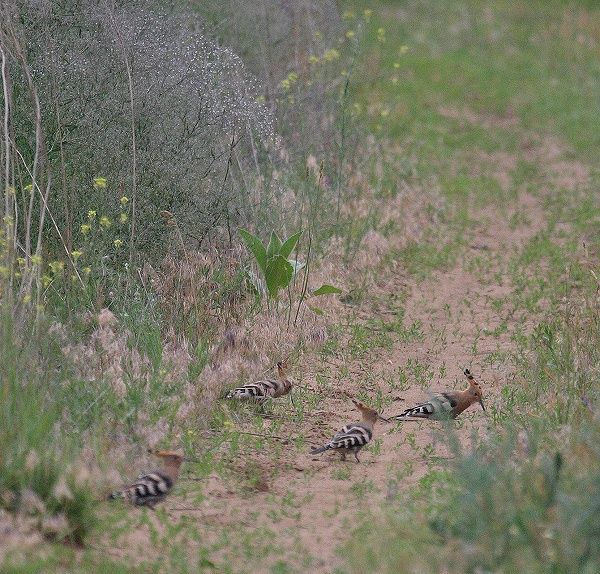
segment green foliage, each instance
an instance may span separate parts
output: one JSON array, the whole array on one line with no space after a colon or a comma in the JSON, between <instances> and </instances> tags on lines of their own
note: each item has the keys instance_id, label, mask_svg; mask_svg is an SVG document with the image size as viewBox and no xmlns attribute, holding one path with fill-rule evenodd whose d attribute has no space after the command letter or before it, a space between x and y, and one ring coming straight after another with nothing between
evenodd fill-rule
<instances>
[{"instance_id":1,"label":"green foliage","mask_svg":"<svg viewBox=\"0 0 600 574\"><path fill-rule=\"evenodd\" d=\"M287 289L295 274L304 267L304 264L297 261L288 259L300 238L301 231L292 235L282 243L275 231L272 231L269 243L266 248L259 238L244 229L239 229L240 234L246 245L254 256L256 263L262 274L262 278L266 286L269 297L276 298L280 289Z\"/></svg>"},{"instance_id":2,"label":"green foliage","mask_svg":"<svg viewBox=\"0 0 600 574\"><path fill-rule=\"evenodd\" d=\"M342 290L329 284L325 284L320 287L312 291L312 296L318 296L330 294L341 294Z\"/></svg>"},{"instance_id":3,"label":"green foliage","mask_svg":"<svg viewBox=\"0 0 600 574\"><path fill-rule=\"evenodd\" d=\"M280 290L288 288L296 275L306 267L305 263L290 257L297 245L302 232L297 232L282 242L274 230L272 231L269 242L266 247L259 238L243 228L238 231L248 249L253 255L256 263L262 275L260 283L254 282L260 294L262 285L266 286L266 293L271 298L276 299ZM325 283L307 295L300 294L300 304L308 298L341 293L341 289ZM318 314L321 310L314 308L314 312Z\"/></svg>"},{"instance_id":4,"label":"green foliage","mask_svg":"<svg viewBox=\"0 0 600 574\"><path fill-rule=\"evenodd\" d=\"M76 442L66 433L59 430L62 413L56 397L51 394L52 382L47 376L39 381L39 373L24 354L31 350L31 345L25 344L19 350L11 320L4 313L0 320L0 475L0 505L14 512L21 512L37 519L39 527L44 530L44 519L64 517L66 523L65 527L47 533L61 540L65 539L80 544L95 523L93 491L89 484L77 478L76 469L67 465L76 455Z\"/></svg>"}]
</instances>

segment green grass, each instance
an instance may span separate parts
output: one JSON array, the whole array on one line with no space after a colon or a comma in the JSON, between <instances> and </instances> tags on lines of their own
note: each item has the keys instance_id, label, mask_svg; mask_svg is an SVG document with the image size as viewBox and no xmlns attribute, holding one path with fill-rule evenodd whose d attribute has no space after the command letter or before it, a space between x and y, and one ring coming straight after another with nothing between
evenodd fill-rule
<instances>
[{"instance_id":1,"label":"green grass","mask_svg":"<svg viewBox=\"0 0 600 574\"><path fill-rule=\"evenodd\" d=\"M382 3L375 12L364 79L356 88L357 99L368 99L374 111L369 118L374 131L401 143L416 160L416 178L434 177L445 199L448 222L455 225L478 209L496 208L493 217L504 217L512 229L526 229L532 222L511 207L523 191L544 198L545 227L517 250L512 245L496 260L486 260L485 253L467 260L470 269L488 283L511 282L511 294L490 302L500 317L520 314L537 325L527 337L518 323L511 337L517 352L490 352L480 360L492 364L513 363L518 378L502 387L500 400L493 405L487 441L478 440L474 452L462 452L450 435L447 439L456 459L448 470L432 470L381 517L369 513L344 549L349 571L493 572L593 572L600 567L597 543L600 464L597 449L588 448L598 434L597 412L591 414L582 401L583 396L596 412L598 395L594 387L600 344L595 293L599 284L590 272L598 267L598 173L592 169L589 183L568 191L550 175L565 162L598 163L600 116L600 71L596 47L600 38L600 11L594 2L522 2L492 1ZM451 237L449 242L416 243L394 254L413 276L428 277L432 270L451 268L463 253L460 242ZM493 158L484 170L480 154L508 154L514 161L503 168L512 181L510 189L503 189L495 178ZM536 140L557 146L534 159L528 154L529 141ZM484 327L480 334L500 338L512 327L502 319L494 330ZM405 368L425 386L429 381L425 371L417 364ZM378 44L376 28L386 28L386 43ZM413 433L404 432L405 442L418 451ZM366 3L352 2L357 9L370 7ZM477 353L478 334L471 350ZM477 173L472 172L473 161L479 164Z\"/></svg>"},{"instance_id":2,"label":"green grass","mask_svg":"<svg viewBox=\"0 0 600 574\"><path fill-rule=\"evenodd\" d=\"M67 461L74 464L80 444L77 438L60 429L61 411L62 404L51 385L51 379L45 374L40 376L38 369L42 366L27 359L27 354L35 348L30 342L19 341L11 319L3 312L0 321L0 397L0 491L2 495L0 507L15 513L21 513L37 521L42 531L45 518L63 518L66 522L64 527L55 532L51 530L48 536L78 544L82 543L95 522L93 493L86 482L77 478L77 467L67 467ZM31 503L32 498L38 501Z\"/></svg>"},{"instance_id":3,"label":"green grass","mask_svg":"<svg viewBox=\"0 0 600 574\"><path fill-rule=\"evenodd\" d=\"M421 166L443 155L444 149L461 150L475 146L491 151L501 148L510 151L518 148L513 129L488 129L478 126L457 129L455 121L444 121L439 115L439 106L465 106L476 112L503 116L510 110L516 114L524 129L561 133L583 158L597 161L600 121L600 72L593 42L597 41L599 13L598 7L584 7L581 2L544 1L517 3L500 0L492 2L452 1L437 2L383 3L376 12L371 41L376 42L375 29L380 26L387 29L386 40L365 84L376 88L373 99L398 112L381 129L388 135L413 142L424 155ZM395 73L400 81L394 84L389 80ZM408 51L401 55L401 45L407 45ZM384 9L388 17L378 17ZM354 6L369 7L355 1Z\"/></svg>"}]
</instances>

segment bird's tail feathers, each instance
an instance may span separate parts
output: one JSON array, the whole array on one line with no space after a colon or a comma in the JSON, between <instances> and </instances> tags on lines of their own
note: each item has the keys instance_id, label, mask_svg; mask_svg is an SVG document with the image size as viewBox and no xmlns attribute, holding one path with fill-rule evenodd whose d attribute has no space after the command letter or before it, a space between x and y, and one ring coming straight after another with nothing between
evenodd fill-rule
<instances>
[{"instance_id":1,"label":"bird's tail feathers","mask_svg":"<svg viewBox=\"0 0 600 574\"><path fill-rule=\"evenodd\" d=\"M398 415L391 417L396 420L401 420L415 418L427 418L433 414L433 407L427 408L430 405L422 405L408 409L407 409Z\"/></svg>"}]
</instances>

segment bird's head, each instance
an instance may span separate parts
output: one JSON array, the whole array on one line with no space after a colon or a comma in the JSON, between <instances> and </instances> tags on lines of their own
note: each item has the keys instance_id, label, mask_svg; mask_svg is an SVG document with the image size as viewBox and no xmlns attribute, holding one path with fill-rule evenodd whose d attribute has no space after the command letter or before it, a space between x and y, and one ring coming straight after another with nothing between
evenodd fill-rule
<instances>
[{"instance_id":1,"label":"bird's head","mask_svg":"<svg viewBox=\"0 0 600 574\"><path fill-rule=\"evenodd\" d=\"M165 465L176 466L180 466L184 462L198 462L197 460L189 457L185 457L181 452L177 451L166 450L152 449L148 449L148 453L153 455L157 457L162 460Z\"/></svg>"},{"instance_id":2,"label":"bird's head","mask_svg":"<svg viewBox=\"0 0 600 574\"><path fill-rule=\"evenodd\" d=\"M352 402L361 413L364 420L369 422L374 423L378 420L382 420L389 423L389 420L383 417L374 409L357 400L358 399L351 398Z\"/></svg>"},{"instance_id":3,"label":"bird's head","mask_svg":"<svg viewBox=\"0 0 600 574\"><path fill-rule=\"evenodd\" d=\"M464 373L468 380L469 386L467 391L473 399L473 402L478 402L485 412L485 407L482 398L483 393L481 387L477 381L476 381L468 368L464 368Z\"/></svg>"}]
</instances>

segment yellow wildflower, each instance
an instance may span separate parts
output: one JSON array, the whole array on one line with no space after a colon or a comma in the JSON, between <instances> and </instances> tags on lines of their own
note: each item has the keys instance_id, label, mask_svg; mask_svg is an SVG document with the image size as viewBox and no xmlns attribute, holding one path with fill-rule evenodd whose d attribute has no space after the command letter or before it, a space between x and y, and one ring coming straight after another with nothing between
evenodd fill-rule
<instances>
[{"instance_id":1,"label":"yellow wildflower","mask_svg":"<svg viewBox=\"0 0 600 574\"><path fill-rule=\"evenodd\" d=\"M71 252L71 255L74 261L77 261L83 254L84 253L80 250L75 250Z\"/></svg>"},{"instance_id":2,"label":"yellow wildflower","mask_svg":"<svg viewBox=\"0 0 600 574\"><path fill-rule=\"evenodd\" d=\"M83 235L87 235L91 229L91 226L88 224L82 224L80 227L80 231Z\"/></svg>"},{"instance_id":3,"label":"yellow wildflower","mask_svg":"<svg viewBox=\"0 0 600 574\"><path fill-rule=\"evenodd\" d=\"M40 255L36 254L36 255L31 256L31 261L33 265L40 265L42 262L42 258Z\"/></svg>"},{"instance_id":4,"label":"yellow wildflower","mask_svg":"<svg viewBox=\"0 0 600 574\"><path fill-rule=\"evenodd\" d=\"M311 55L308 60L310 64L315 64L319 62L319 58L317 56L313 55Z\"/></svg>"},{"instance_id":5,"label":"yellow wildflower","mask_svg":"<svg viewBox=\"0 0 600 574\"><path fill-rule=\"evenodd\" d=\"M52 278L49 275L45 274L42 277L42 284L44 288L47 288L50 284L52 282Z\"/></svg>"},{"instance_id":6,"label":"yellow wildflower","mask_svg":"<svg viewBox=\"0 0 600 574\"><path fill-rule=\"evenodd\" d=\"M128 219L128 215L125 213L121 213L119 219L120 223L124 224L125 223L126 223Z\"/></svg>"},{"instance_id":7,"label":"yellow wildflower","mask_svg":"<svg viewBox=\"0 0 600 574\"><path fill-rule=\"evenodd\" d=\"M395 76L391 79L392 84L396 85L399 81L399 78Z\"/></svg>"},{"instance_id":8,"label":"yellow wildflower","mask_svg":"<svg viewBox=\"0 0 600 574\"><path fill-rule=\"evenodd\" d=\"M113 241L115 247L118 248L122 246L123 245L123 241L119 239L115 239L114 242Z\"/></svg>"},{"instance_id":9,"label":"yellow wildflower","mask_svg":"<svg viewBox=\"0 0 600 574\"><path fill-rule=\"evenodd\" d=\"M285 90L289 90L294 83L298 80L298 74L295 72L290 72L286 78L280 82L280 86Z\"/></svg>"},{"instance_id":10,"label":"yellow wildflower","mask_svg":"<svg viewBox=\"0 0 600 574\"><path fill-rule=\"evenodd\" d=\"M6 266L0 266L0 276L4 277L8 276L9 272L9 268Z\"/></svg>"},{"instance_id":11,"label":"yellow wildflower","mask_svg":"<svg viewBox=\"0 0 600 574\"><path fill-rule=\"evenodd\" d=\"M377 31L377 41L381 43L383 43L386 41L385 30L384 28L380 27Z\"/></svg>"},{"instance_id":12,"label":"yellow wildflower","mask_svg":"<svg viewBox=\"0 0 600 574\"><path fill-rule=\"evenodd\" d=\"M24 304L28 304L31 300L32 299L31 294L25 294L23 298L23 302Z\"/></svg>"},{"instance_id":13,"label":"yellow wildflower","mask_svg":"<svg viewBox=\"0 0 600 574\"><path fill-rule=\"evenodd\" d=\"M96 189L105 189L107 184L107 182L106 178L101 177L97 177L93 179L93 184Z\"/></svg>"},{"instance_id":14,"label":"yellow wildflower","mask_svg":"<svg viewBox=\"0 0 600 574\"><path fill-rule=\"evenodd\" d=\"M394 62L393 66L397 69L400 68L400 63L398 62Z\"/></svg>"},{"instance_id":15,"label":"yellow wildflower","mask_svg":"<svg viewBox=\"0 0 600 574\"><path fill-rule=\"evenodd\" d=\"M368 22L370 19L372 15L372 10L370 9L366 9L363 11L363 15L366 21Z\"/></svg>"},{"instance_id":16,"label":"yellow wildflower","mask_svg":"<svg viewBox=\"0 0 600 574\"><path fill-rule=\"evenodd\" d=\"M85 275L89 275L90 274L92 270L91 267L87 266L85 267L84 267L83 271Z\"/></svg>"},{"instance_id":17,"label":"yellow wildflower","mask_svg":"<svg viewBox=\"0 0 600 574\"><path fill-rule=\"evenodd\" d=\"M126 205L129 201L129 198L125 196L123 196L120 198L120 202L122 206Z\"/></svg>"},{"instance_id":18,"label":"yellow wildflower","mask_svg":"<svg viewBox=\"0 0 600 574\"><path fill-rule=\"evenodd\" d=\"M107 229L108 228L111 226L111 222L109 218L105 216L103 216L100 218L100 222L99 222L102 227Z\"/></svg>"},{"instance_id":19,"label":"yellow wildflower","mask_svg":"<svg viewBox=\"0 0 600 574\"><path fill-rule=\"evenodd\" d=\"M64 267L64 262L60 261L54 261L49 263L49 266L52 271L54 275L57 275L63 271Z\"/></svg>"},{"instance_id":20,"label":"yellow wildflower","mask_svg":"<svg viewBox=\"0 0 600 574\"><path fill-rule=\"evenodd\" d=\"M400 55L401 55L405 54L408 50L409 49L408 46L404 45L400 47Z\"/></svg>"},{"instance_id":21,"label":"yellow wildflower","mask_svg":"<svg viewBox=\"0 0 600 574\"><path fill-rule=\"evenodd\" d=\"M17 263L19 267L23 267L25 264L25 258L21 257L17 257Z\"/></svg>"},{"instance_id":22,"label":"yellow wildflower","mask_svg":"<svg viewBox=\"0 0 600 574\"><path fill-rule=\"evenodd\" d=\"M345 33L347 34L345 34L348 39L352 39L355 35L355 32L352 30L350 30Z\"/></svg>"},{"instance_id":23,"label":"yellow wildflower","mask_svg":"<svg viewBox=\"0 0 600 574\"><path fill-rule=\"evenodd\" d=\"M97 213L95 210L92 210L88 211L88 218L89 220L93 220L96 217Z\"/></svg>"},{"instance_id":24,"label":"yellow wildflower","mask_svg":"<svg viewBox=\"0 0 600 574\"><path fill-rule=\"evenodd\" d=\"M335 49L329 49L324 52L323 57L327 62L330 62L336 60L340 58L340 53Z\"/></svg>"}]
</instances>

